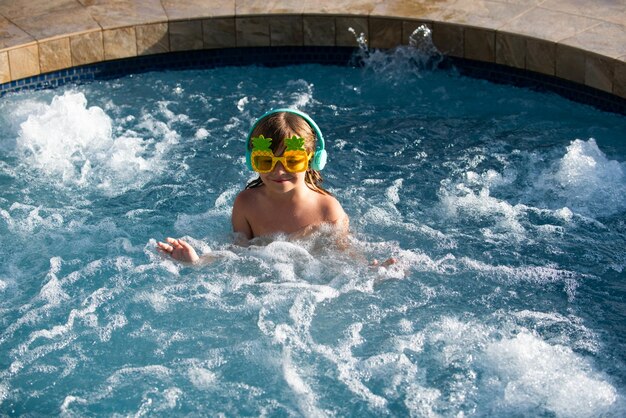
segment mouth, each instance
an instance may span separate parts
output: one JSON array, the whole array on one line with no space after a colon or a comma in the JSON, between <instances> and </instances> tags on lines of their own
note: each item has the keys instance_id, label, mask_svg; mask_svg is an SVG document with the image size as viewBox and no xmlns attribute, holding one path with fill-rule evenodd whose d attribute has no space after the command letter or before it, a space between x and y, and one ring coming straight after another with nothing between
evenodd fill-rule
<instances>
[{"instance_id":1,"label":"mouth","mask_svg":"<svg viewBox=\"0 0 626 418\"><path fill-rule=\"evenodd\" d=\"M271 179L272 182L279 183L283 183L291 181L291 178L277 178L275 179Z\"/></svg>"}]
</instances>

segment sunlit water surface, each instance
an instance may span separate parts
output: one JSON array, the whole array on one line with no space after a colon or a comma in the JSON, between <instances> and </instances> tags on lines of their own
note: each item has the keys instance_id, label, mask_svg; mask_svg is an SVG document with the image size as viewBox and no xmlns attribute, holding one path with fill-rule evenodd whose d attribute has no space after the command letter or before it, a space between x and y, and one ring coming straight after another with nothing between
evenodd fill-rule
<instances>
[{"instance_id":1,"label":"sunlit water surface","mask_svg":"<svg viewBox=\"0 0 626 418\"><path fill-rule=\"evenodd\" d=\"M0 398L1 414L106 415L171 416L175 414L301 416L623 416L626 381L626 119L556 97L456 76L454 72L415 70L401 54L380 65L353 68L310 65L276 68L220 68L211 70L150 73L54 90L9 95L0 100ZM325 132L329 156L324 185L336 195L351 218L352 249L338 252L323 235L293 242L282 236L244 249L232 245L230 215L233 198L254 175L244 168L244 140L252 121L268 109L289 105L310 113ZM157 254L154 243L167 236L186 237L203 253L213 252L217 260L200 267L183 266ZM400 261L390 268L371 268L367 261L393 256Z\"/></svg>"}]
</instances>

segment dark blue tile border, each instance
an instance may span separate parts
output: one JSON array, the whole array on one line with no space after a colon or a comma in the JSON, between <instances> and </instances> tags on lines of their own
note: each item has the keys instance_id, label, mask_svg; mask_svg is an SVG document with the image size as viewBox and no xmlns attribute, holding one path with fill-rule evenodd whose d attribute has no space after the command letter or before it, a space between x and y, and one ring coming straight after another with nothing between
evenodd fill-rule
<instances>
[{"instance_id":1,"label":"dark blue tile border","mask_svg":"<svg viewBox=\"0 0 626 418\"><path fill-rule=\"evenodd\" d=\"M58 71L11 82L0 85L0 97L9 92L57 87L65 84L86 82L94 80L111 79L134 73L151 71L185 69L202 69L229 66L261 65L268 66L279 66L309 63L316 63L332 65L349 65L355 48L340 47L263 47L261 48L237 48L187 51L136 57L126 59L102 62Z\"/></svg>"},{"instance_id":2,"label":"dark blue tile border","mask_svg":"<svg viewBox=\"0 0 626 418\"><path fill-rule=\"evenodd\" d=\"M109 61L67 69L11 82L0 85L0 97L10 92L54 88L67 84L88 82L93 80L110 79L130 74L151 71L185 69L198 69L231 66L261 65L266 66L280 66L311 63L345 66L360 66L355 56L356 48L348 47L251 47L177 52ZM496 64L448 57L438 66L443 70L456 69L461 75L527 88L538 91L556 93L570 100L594 106L602 110L626 115L626 100L608 93L562 79Z\"/></svg>"},{"instance_id":3,"label":"dark blue tile border","mask_svg":"<svg viewBox=\"0 0 626 418\"><path fill-rule=\"evenodd\" d=\"M474 78L484 79L495 83L511 85L541 92L552 92L573 101L589 105L605 111L626 115L626 100L609 93L583 85L555 77L493 63L487 63L465 59L447 57L441 67L446 68L456 68L460 74Z\"/></svg>"}]
</instances>

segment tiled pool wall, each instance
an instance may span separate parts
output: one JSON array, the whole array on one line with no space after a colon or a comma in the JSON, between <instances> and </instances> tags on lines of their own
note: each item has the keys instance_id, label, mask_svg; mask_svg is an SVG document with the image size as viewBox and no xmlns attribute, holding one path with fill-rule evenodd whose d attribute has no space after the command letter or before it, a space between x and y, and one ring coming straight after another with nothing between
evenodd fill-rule
<instances>
[{"instance_id":1,"label":"tiled pool wall","mask_svg":"<svg viewBox=\"0 0 626 418\"><path fill-rule=\"evenodd\" d=\"M135 72L176 68L207 68L223 65L280 65L310 62L340 65L354 64L351 58L358 44L350 27L358 34L364 33L370 48L387 49L408 44L410 35L422 24L431 28L434 45L447 57L444 66L454 65L462 74L537 89L553 91L572 99L626 115L626 60L603 55L563 43L513 32L432 20L346 15L273 14L269 15L188 19L116 27L99 24L95 29L20 43L20 37L13 36L15 46L0 50L0 94L18 90L55 87L63 84L103 78L109 78Z\"/></svg>"}]
</instances>

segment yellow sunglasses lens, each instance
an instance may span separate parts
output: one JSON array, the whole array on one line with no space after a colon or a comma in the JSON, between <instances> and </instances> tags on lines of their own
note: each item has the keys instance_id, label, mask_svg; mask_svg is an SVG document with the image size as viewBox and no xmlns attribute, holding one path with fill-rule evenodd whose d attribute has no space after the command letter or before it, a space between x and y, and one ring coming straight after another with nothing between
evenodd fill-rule
<instances>
[{"instance_id":1,"label":"yellow sunglasses lens","mask_svg":"<svg viewBox=\"0 0 626 418\"><path fill-rule=\"evenodd\" d=\"M295 154L284 156L284 165L286 169L291 172L301 172L306 171L308 166L308 162L309 158L305 153L299 153Z\"/></svg>"},{"instance_id":2,"label":"yellow sunglasses lens","mask_svg":"<svg viewBox=\"0 0 626 418\"><path fill-rule=\"evenodd\" d=\"M274 163L274 157L266 155L253 155L252 157L253 167L255 171L263 173L269 172L273 169Z\"/></svg>"}]
</instances>

